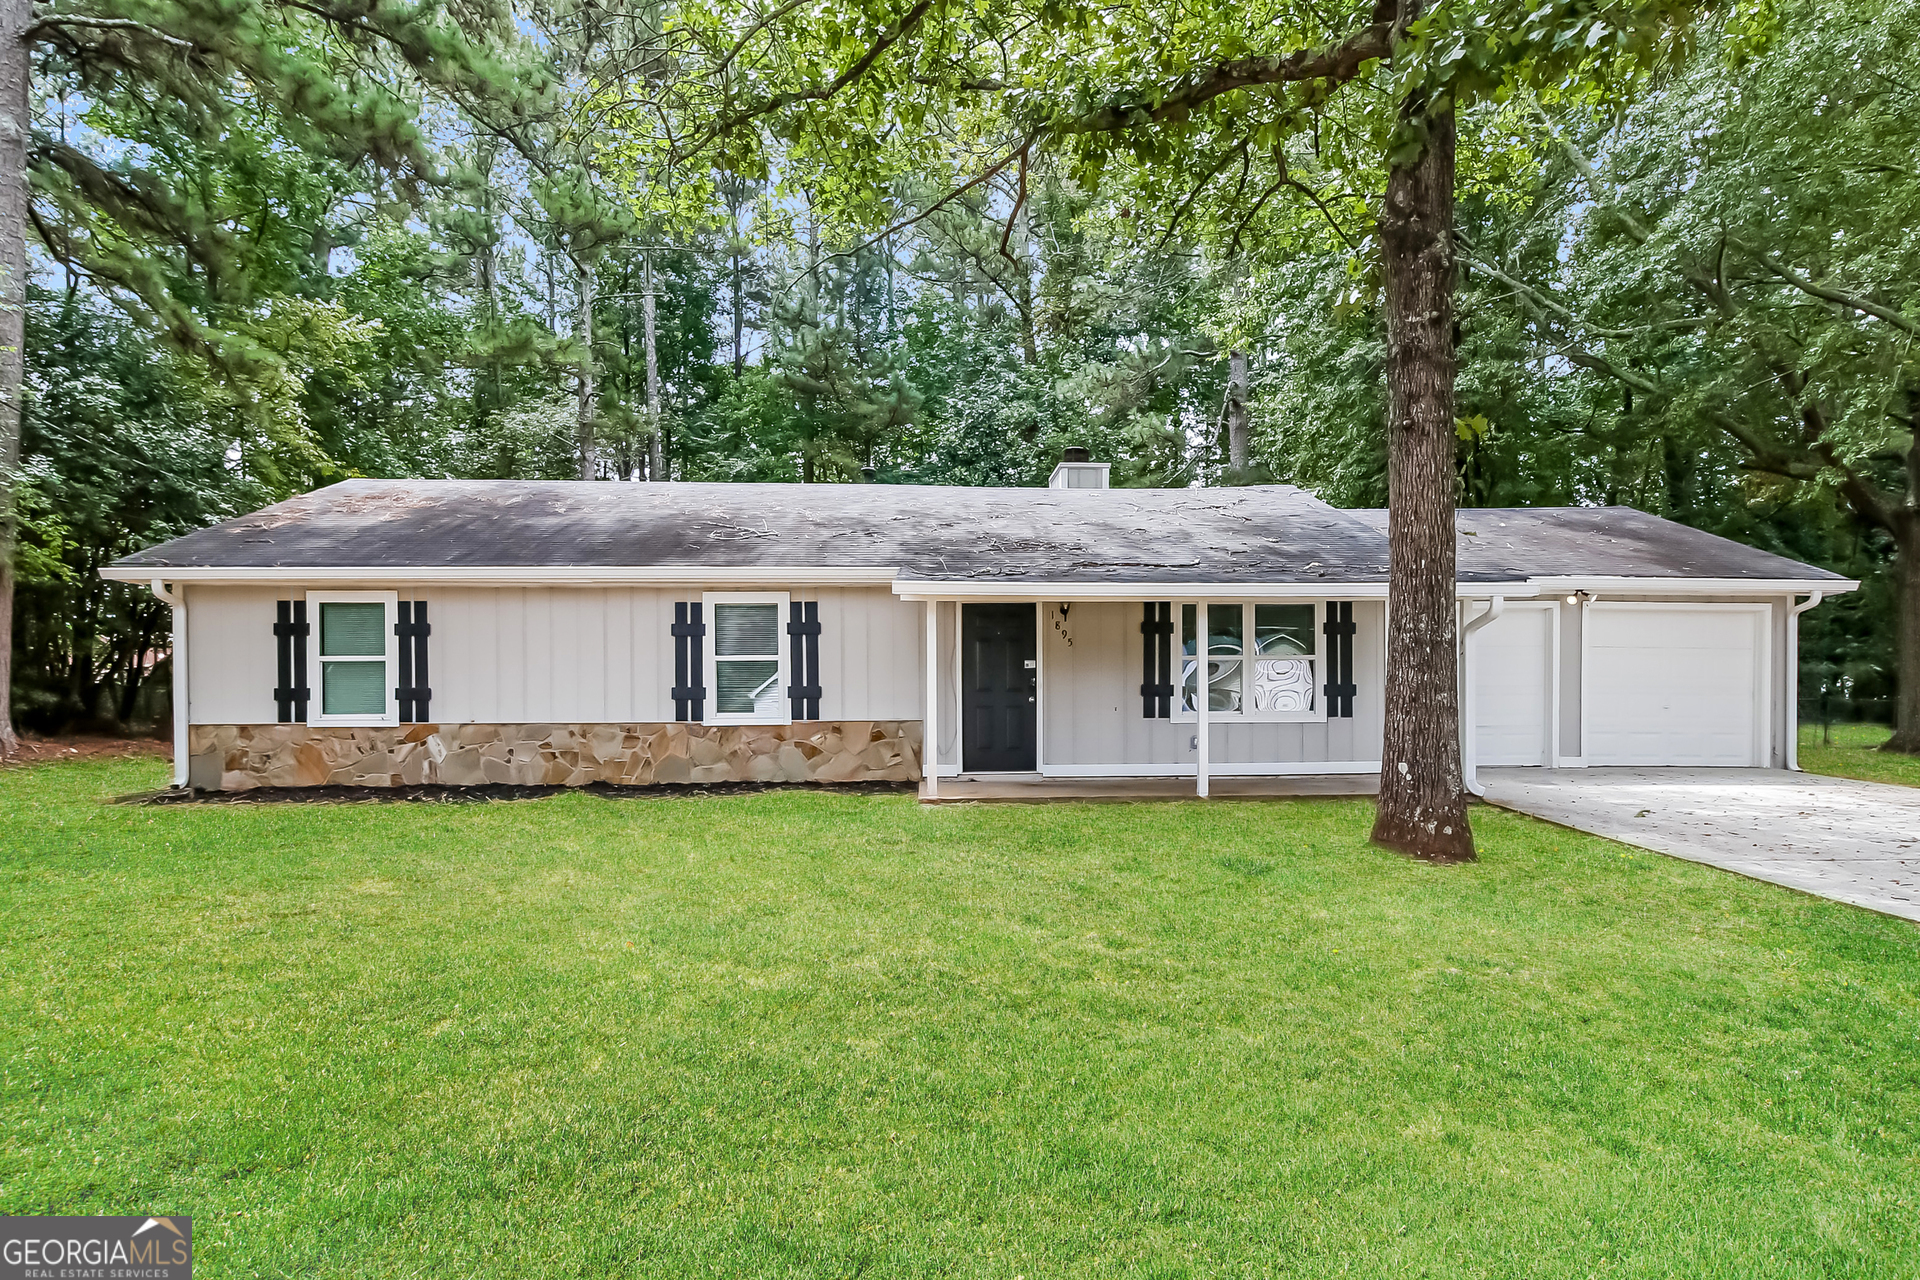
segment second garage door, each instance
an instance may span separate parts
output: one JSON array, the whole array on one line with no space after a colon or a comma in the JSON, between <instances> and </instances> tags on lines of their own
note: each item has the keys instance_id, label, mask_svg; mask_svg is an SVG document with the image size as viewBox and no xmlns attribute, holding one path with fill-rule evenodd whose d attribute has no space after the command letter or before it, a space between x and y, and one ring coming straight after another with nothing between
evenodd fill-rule
<instances>
[{"instance_id":1,"label":"second garage door","mask_svg":"<svg viewBox=\"0 0 1920 1280\"><path fill-rule=\"evenodd\" d=\"M1769 665L1765 605L1675 605L1596 602L1588 608L1584 691L1586 762L1591 765L1758 766L1766 764L1765 676Z\"/></svg>"}]
</instances>

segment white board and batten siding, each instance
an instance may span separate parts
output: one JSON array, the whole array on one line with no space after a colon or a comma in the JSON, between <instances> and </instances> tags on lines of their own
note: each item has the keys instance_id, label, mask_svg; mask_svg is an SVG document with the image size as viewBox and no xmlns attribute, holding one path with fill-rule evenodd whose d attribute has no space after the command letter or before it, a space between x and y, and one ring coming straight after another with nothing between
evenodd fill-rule
<instances>
[{"instance_id":1,"label":"white board and batten siding","mask_svg":"<svg viewBox=\"0 0 1920 1280\"><path fill-rule=\"evenodd\" d=\"M1139 690L1142 674L1142 606L1138 603L1080 602L1062 619L1055 604L1042 605L1040 639L1042 679L1040 741L1043 773L1190 773L1194 770L1196 725L1190 720L1146 719ZM1236 722L1228 717L1214 718L1210 738L1210 767L1214 773L1231 774L1235 767L1373 763L1379 761L1384 721L1380 692L1384 685L1384 609L1380 601L1355 602L1354 680L1357 690L1352 717L1293 723ZM1174 680L1178 684L1180 660L1176 643ZM1315 604L1316 622L1324 618L1324 606Z\"/></svg>"},{"instance_id":2,"label":"white board and batten siding","mask_svg":"<svg viewBox=\"0 0 1920 1280\"><path fill-rule=\"evenodd\" d=\"M674 602L701 598L689 589L617 588L409 588L399 585L401 598L428 600L432 633L429 645L432 720L448 723L654 723L673 719L674 647L671 630ZM917 720L923 716L920 691L921 605L901 601L884 588L820 588L796 597L819 601L822 720ZM190 587L189 640L190 721L197 724L259 724L276 720L277 650L273 629L276 601L305 595L304 585L280 587Z\"/></svg>"},{"instance_id":3,"label":"white board and batten siding","mask_svg":"<svg viewBox=\"0 0 1920 1280\"><path fill-rule=\"evenodd\" d=\"M1779 766L1791 726L1785 641L1789 601L1601 601L1556 609L1517 601L1475 638L1474 719L1480 766L1553 763L1554 647L1558 636L1560 758L1590 764ZM392 583L403 597L430 602L432 718L442 723L652 723L673 718L673 603L700 597L690 588L414 588ZM1049 771L1176 774L1193 769L1195 725L1141 715L1141 606L1135 602L1081 602L1056 629L1052 604L1040 607L1040 750ZM884 587L816 589L799 596L820 602L822 720L923 720L924 603L900 600ZM188 588L190 721L196 724L260 724L276 719L277 650L273 629L276 601L304 595L305 585ZM1355 716L1308 723L1214 723L1211 756L1215 768L1377 761L1381 745L1385 612L1380 601L1355 602ZM958 609L939 605L940 763L958 769Z\"/></svg>"},{"instance_id":4,"label":"white board and batten siding","mask_svg":"<svg viewBox=\"0 0 1920 1280\"><path fill-rule=\"evenodd\" d=\"M185 588L188 608L188 656L189 724L258 724L275 722L278 716L273 694L278 684L277 643L273 633L277 600L291 598L289 593L261 587L192 586Z\"/></svg>"}]
</instances>

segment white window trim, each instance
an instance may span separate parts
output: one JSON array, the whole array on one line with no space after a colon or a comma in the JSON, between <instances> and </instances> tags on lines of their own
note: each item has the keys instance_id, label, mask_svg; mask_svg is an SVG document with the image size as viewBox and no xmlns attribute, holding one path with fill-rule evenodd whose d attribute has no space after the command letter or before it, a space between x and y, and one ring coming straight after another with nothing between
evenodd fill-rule
<instances>
[{"instance_id":1,"label":"white window trim","mask_svg":"<svg viewBox=\"0 0 1920 1280\"><path fill-rule=\"evenodd\" d=\"M790 664L790 640L785 632L790 613L790 594L785 592L708 592L702 596L705 634L703 638L704 678L708 686L701 723L712 725L784 725L792 723L791 700L786 694L792 683ZM718 663L733 659L719 659L716 654L717 624L714 606L721 604L772 604L776 606L778 679L780 712L776 717L756 713L722 713L718 711Z\"/></svg>"},{"instance_id":2,"label":"white window trim","mask_svg":"<svg viewBox=\"0 0 1920 1280\"><path fill-rule=\"evenodd\" d=\"M307 725L312 726L392 726L398 724L398 704L394 691L397 680L398 639L394 632L397 610L398 593L394 591L309 591L306 596L308 621L307 664L309 692ZM379 603L383 605L383 628L385 644L384 712L379 715L328 715L324 713L324 671L321 665L321 605L327 603ZM370 655L364 659L334 657L323 661L373 660Z\"/></svg>"},{"instance_id":3,"label":"white window trim","mask_svg":"<svg viewBox=\"0 0 1920 1280\"><path fill-rule=\"evenodd\" d=\"M1207 598L1209 611L1225 606L1239 606L1243 611L1243 649L1252 644L1255 605L1306 605L1313 609L1314 652L1306 656L1312 665L1313 710L1302 712L1209 711L1208 718L1214 724L1324 723L1327 719L1324 630L1326 600L1291 598ZM1190 600L1174 602L1174 657L1172 715L1173 722L1196 723L1197 713L1184 708L1185 662L1182 607L1198 602ZM1239 655L1243 671L1243 697L1252 695L1246 664L1259 660L1259 656L1246 651ZM1235 655L1212 655L1230 659Z\"/></svg>"}]
</instances>

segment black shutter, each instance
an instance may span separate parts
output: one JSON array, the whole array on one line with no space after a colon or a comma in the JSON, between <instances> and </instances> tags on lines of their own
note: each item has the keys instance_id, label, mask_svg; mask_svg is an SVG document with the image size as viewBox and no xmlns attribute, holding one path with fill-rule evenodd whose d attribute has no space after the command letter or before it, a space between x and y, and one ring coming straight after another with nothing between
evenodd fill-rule
<instances>
[{"instance_id":1,"label":"black shutter","mask_svg":"<svg viewBox=\"0 0 1920 1280\"><path fill-rule=\"evenodd\" d=\"M306 657L308 629L305 600L278 601L274 631L277 649L278 684L274 692L279 723L305 722L310 691L306 686Z\"/></svg>"},{"instance_id":2,"label":"black shutter","mask_svg":"<svg viewBox=\"0 0 1920 1280\"><path fill-rule=\"evenodd\" d=\"M1327 677L1325 689L1327 715L1333 718L1352 718L1353 702L1357 690L1354 681L1353 639L1355 632L1352 602L1329 601L1323 632L1327 638L1323 659Z\"/></svg>"},{"instance_id":3,"label":"black shutter","mask_svg":"<svg viewBox=\"0 0 1920 1280\"><path fill-rule=\"evenodd\" d=\"M793 679L788 689L792 720L818 720L821 689L819 682L819 637L821 629L816 602L791 601L787 632L790 638L790 673Z\"/></svg>"},{"instance_id":4,"label":"black shutter","mask_svg":"<svg viewBox=\"0 0 1920 1280\"><path fill-rule=\"evenodd\" d=\"M398 720L402 723L413 723L413 657L410 637L412 628L411 615L411 602L403 600L397 603L397 618L393 630L399 641L397 647L398 662L397 683L394 694L398 707Z\"/></svg>"},{"instance_id":5,"label":"black shutter","mask_svg":"<svg viewBox=\"0 0 1920 1280\"><path fill-rule=\"evenodd\" d=\"M278 680L274 693L278 723L292 722L292 644L291 601L282 600L277 602L276 621L272 632L276 638Z\"/></svg>"},{"instance_id":6,"label":"black shutter","mask_svg":"<svg viewBox=\"0 0 1920 1280\"><path fill-rule=\"evenodd\" d=\"M431 691L429 684L427 637L432 633L427 618L427 601L400 601L394 631L399 640L398 650L399 668L395 694L398 705L399 720L403 723L428 722Z\"/></svg>"},{"instance_id":7,"label":"black shutter","mask_svg":"<svg viewBox=\"0 0 1920 1280\"><path fill-rule=\"evenodd\" d=\"M675 683L671 695L675 704L676 721L699 721L703 719L706 690L703 683L704 648L703 641L706 631L702 618L702 602L675 602L671 632L675 642Z\"/></svg>"},{"instance_id":8,"label":"black shutter","mask_svg":"<svg viewBox=\"0 0 1920 1280\"><path fill-rule=\"evenodd\" d=\"M1143 718L1170 718L1173 689L1172 680L1172 639L1173 627L1170 602L1145 602L1143 621L1140 628L1143 635L1143 680L1140 690L1143 701Z\"/></svg>"},{"instance_id":9,"label":"black shutter","mask_svg":"<svg viewBox=\"0 0 1920 1280\"><path fill-rule=\"evenodd\" d=\"M428 657L428 638L432 631L427 616L427 602L423 600L414 601L414 675L415 679L414 692L416 720L420 722L429 722L432 693L430 685Z\"/></svg>"}]
</instances>

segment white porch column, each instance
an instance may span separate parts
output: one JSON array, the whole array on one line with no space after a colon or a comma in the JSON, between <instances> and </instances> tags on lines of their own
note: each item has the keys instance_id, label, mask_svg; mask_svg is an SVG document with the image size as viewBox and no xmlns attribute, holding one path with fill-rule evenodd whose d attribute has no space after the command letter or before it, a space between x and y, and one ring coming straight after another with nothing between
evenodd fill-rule
<instances>
[{"instance_id":1,"label":"white porch column","mask_svg":"<svg viewBox=\"0 0 1920 1280\"><path fill-rule=\"evenodd\" d=\"M187 658L187 614L184 587L177 586L170 592L162 580L156 579L150 583L151 592L159 599L171 606L171 651L170 656L174 741L174 786L185 787L188 779L189 696Z\"/></svg>"},{"instance_id":2,"label":"white porch column","mask_svg":"<svg viewBox=\"0 0 1920 1280\"><path fill-rule=\"evenodd\" d=\"M927 798L937 798L939 769L938 702L938 601L929 598L925 603L925 639L926 699L923 720L923 744L922 755L923 773Z\"/></svg>"},{"instance_id":3,"label":"white porch column","mask_svg":"<svg viewBox=\"0 0 1920 1280\"><path fill-rule=\"evenodd\" d=\"M1196 718L1197 734L1196 795L1205 799L1209 794L1210 740L1210 666L1208 652L1210 648L1208 605L1203 599L1196 605L1196 654L1198 666L1196 676Z\"/></svg>"}]
</instances>

